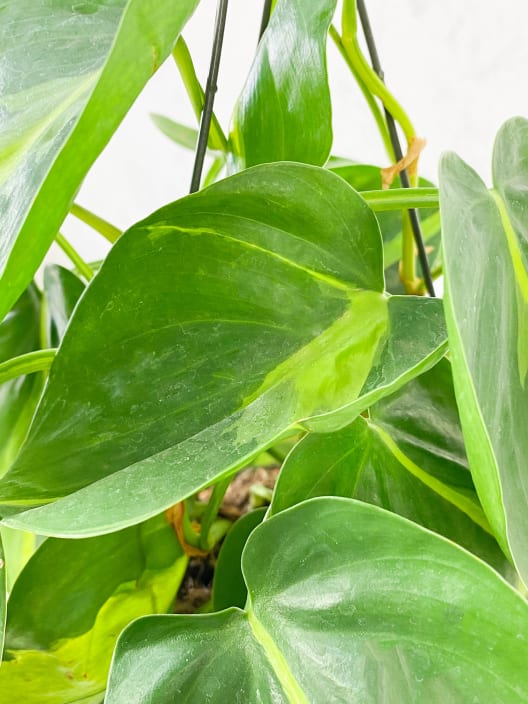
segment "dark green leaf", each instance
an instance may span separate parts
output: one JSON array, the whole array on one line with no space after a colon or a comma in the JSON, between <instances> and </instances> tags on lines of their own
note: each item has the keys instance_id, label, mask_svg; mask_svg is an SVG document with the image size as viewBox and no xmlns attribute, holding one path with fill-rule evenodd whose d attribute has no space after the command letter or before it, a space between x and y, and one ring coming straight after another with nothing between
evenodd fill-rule
<instances>
[{"instance_id":1,"label":"dark green leaf","mask_svg":"<svg viewBox=\"0 0 528 704\"><path fill-rule=\"evenodd\" d=\"M445 329L439 301L383 296L381 242L376 220L361 198L338 177L317 167L286 163L258 166L167 207L133 228L118 241L78 305L51 370L49 382L25 448L0 487L5 514L59 499L56 504L33 509L6 522L14 527L28 527L45 534L82 536L116 529L147 518L239 468L278 439L302 427L330 431L350 423L367 405L433 364L445 350Z\"/></svg>"},{"instance_id":2,"label":"dark green leaf","mask_svg":"<svg viewBox=\"0 0 528 704\"><path fill-rule=\"evenodd\" d=\"M4 474L11 465L27 432L42 386L42 378L36 374L19 377L0 385L0 476ZM19 299L14 307L0 325L0 363L39 348L40 295L33 283Z\"/></svg>"},{"instance_id":3,"label":"dark green leaf","mask_svg":"<svg viewBox=\"0 0 528 704\"><path fill-rule=\"evenodd\" d=\"M517 118L505 124L497 136L493 160L494 190L489 191L473 170L452 153L443 158L440 171L440 189L444 246L446 303L456 391L471 470L483 507L503 549L510 551L522 579L528 584L528 514L526 510L528 491L526 460L528 453L528 390L525 382L528 365L528 272L526 267L528 248L528 231L525 217L528 185L528 121Z\"/></svg>"},{"instance_id":4,"label":"dark green leaf","mask_svg":"<svg viewBox=\"0 0 528 704\"><path fill-rule=\"evenodd\" d=\"M213 607L216 612L234 606L243 608L247 598L247 588L242 574L241 561L242 552L250 534L262 521L266 512L267 508L260 508L249 512L236 521L223 542L215 567L213 590Z\"/></svg>"},{"instance_id":5,"label":"dark green leaf","mask_svg":"<svg viewBox=\"0 0 528 704\"><path fill-rule=\"evenodd\" d=\"M528 700L528 604L485 564L448 541L382 509L348 499L324 498L305 502L266 521L251 534L243 554L243 570L250 598L246 611L232 610L205 616L169 616L140 619L126 629L117 644L109 682L106 704L171 703L178 700L222 703L236 699L241 702L329 702L409 703L484 702L515 704Z\"/></svg>"},{"instance_id":6,"label":"dark green leaf","mask_svg":"<svg viewBox=\"0 0 528 704\"><path fill-rule=\"evenodd\" d=\"M71 271L59 265L50 265L45 268L44 275L44 287L49 325L49 335L51 346L56 347L62 338L74 308L85 287L81 280Z\"/></svg>"},{"instance_id":7,"label":"dark green leaf","mask_svg":"<svg viewBox=\"0 0 528 704\"><path fill-rule=\"evenodd\" d=\"M399 274L399 262L402 252L402 213L397 211L376 212L383 240L386 289L393 294L405 293ZM378 189L382 187L381 176L381 167L352 163L344 163L340 162L330 167L332 171L340 176L359 192ZM421 222L422 233L427 250L429 265L432 271L440 265L440 218L438 209L420 209L419 214ZM426 179L420 177L419 185L423 187L435 185ZM401 188L401 182L398 176L391 186L397 188Z\"/></svg>"},{"instance_id":8,"label":"dark green leaf","mask_svg":"<svg viewBox=\"0 0 528 704\"><path fill-rule=\"evenodd\" d=\"M395 512L447 537L473 552L510 576L512 571L492 536L474 490L467 464L452 383L450 363L443 360L431 370L410 382L399 392L381 401L369 410L368 418L358 417L351 426L333 434L309 434L293 449L283 466L274 492L271 512L276 513L312 497L333 495L355 498Z\"/></svg>"},{"instance_id":9,"label":"dark green leaf","mask_svg":"<svg viewBox=\"0 0 528 704\"><path fill-rule=\"evenodd\" d=\"M2 216L0 259L0 320L5 315L29 283L67 213L72 200L88 170L113 133L147 81L171 50L177 36L199 0L92 0L81 2L50 2L46 0L19 0L2 5L2 82L0 90L0 112L2 119L0 142L0 209Z\"/></svg>"},{"instance_id":10,"label":"dark green leaf","mask_svg":"<svg viewBox=\"0 0 528 704\"><path fill-rule=\"evenodd\" d=\"M231 141L238 169L268 162L290 160L323 166L328 157L332 143L331 105L326 68L326 44L328 29L335 10L336 0L278 0L267 29L260 43L255 60L235 110L233 131Z\"/></svg>"},{"instance_id":11,"label":"dark green leaf","mask_svg":"<svg viewBox=\"0 0 528 704\"><path fill-rule=\"evenodd\" d=\"M0 668L0 692L9 692L10 701L31 704L40 704L44 693L46 701L58 704L80 702L101 702L114 645L121 630L136 617L153 613L164 613L170 609L184 573L187 560L183 554L172 529L162 515L142 525L106 536L77 541L49 539L38 549L21 574L10 596L5 649L5 660Z\"/></svg>"}]
</instances>

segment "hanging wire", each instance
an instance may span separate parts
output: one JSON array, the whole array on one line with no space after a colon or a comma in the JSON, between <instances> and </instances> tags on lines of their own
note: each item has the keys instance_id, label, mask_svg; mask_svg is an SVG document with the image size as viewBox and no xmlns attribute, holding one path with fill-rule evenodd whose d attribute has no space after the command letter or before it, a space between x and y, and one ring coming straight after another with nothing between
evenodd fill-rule
<instances>
[{"instance_id":1,"label":"hanging wire","mask_svg":"<svg viewBox=\"0 0 528 704\"><path fill-rule=\"evenodd\" d=\"M205 89L204 104L200 122L199 133L190 188L190 194L199 191L204 162L208 142L215 97L217 90L217 84L227 13L228 0L219 0L216 14L213 45L209 72Z\"/></svg>"},{"instance_id":2,"label":"hanging wire","mask_svg":"<svg viewBox=\"0 0 528 704\"><path fill-rule=\"evenodd\" d=\"M272 0L264 0L264 4L260 28L259 33L259 42L262 37L268 25L271 13Z\"/></svg>"},{"instance_id":3,"label":"hanging wire","mask_svg":"<svg viewBox=\"0 0 528 704\"><path fill-rule=\"evenodd\" d=\"M427 257L417 210L409 208L408 212L421 267L424 281L427 291L432 298L436 296L434 285ZM364 0L357 0L357 8L371 61L372 67L380 79L384 82L384 73L382 69L366 7ZM385 107L385 114L390 137L396 160L401 160L403 155L395 121L390 112ZM410 182L407 170L403 169L400 174L401 183L404 188L410 188Z\"/></svg>"}]
</instances>

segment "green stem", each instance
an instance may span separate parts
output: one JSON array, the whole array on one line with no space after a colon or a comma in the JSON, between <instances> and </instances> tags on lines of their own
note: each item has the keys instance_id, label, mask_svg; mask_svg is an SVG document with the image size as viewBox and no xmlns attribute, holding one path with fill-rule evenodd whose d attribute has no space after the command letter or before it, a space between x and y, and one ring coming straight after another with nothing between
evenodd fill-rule
<instances>
[{"instance_id":1,"label":"green stem","mask_svg":"<svg viewBox=\"0 0 528 704\"><path fill-rule=\"evenodd\" d=\"M59 246L68 257L82 276L89 282L95 274L91 268L61 233L57 233L55 240Z\"/></svg>"},{"instance_id":2,"label":"green stem","mask_svg":"<svg viewBox=\"0 0 528 704\"><path fill-rule=\"evenodd\" d=\"M83 207L75 203L70 208L71 214L89 226L108 240L112 245L121 236L122 232L117 228L102 218Z\"/></svg>"},{"instance_id":3,"label":"green stem","mask_svg":"<svg viewBox=\"0 0 528 704\"><path fill-rule=\"evenodd\" d=\"M401 242L401 238L395 237L384 245L384 253L385 269L397 262L401 257L401 251L402 247ZM440 216L438 211L422 222L422 233L424 242L426 242L439 232L440 228Z\"/></svg>"},{"instance_id":4,"label":"green stem","mask_svg":"<svg viewBox=\"0 0 528 704\"><path fill-rule=\"evenodd\" d=\"M43 371L47 371L50 367L56 353L56 349L45 349L31 352L12 358L0 363L0 384L4 383L14 378L28 374Z\"/></svg>"},{"instance_id":5,"label":"green stem","mask_svg":"<svg viewBox=\"0 0 528 704\"><path fill-rule=\"evenodd\" d=\"M408 211L403 211L402 234L402 245L400 278L407 293L416 293L416 287L418 285L416 274L415 239L410 216Z\"/></svg>"},{"instance_id":6,"label":"green stem","mask_svg":"<svg viewBox=\"0 0 528 704\"><path fill-rule=\"evenodd\" d=\"M285 457L281 452L277 451L274 447L271 447L266 450L266 453L269 455L280 464L281 466L284 461Z\"/></svg>"},{"instance_id":7,"label":"green stem","mask_svg":"<svg viewBox=\"0 0 528 704\"><path fill-rule=\"evenodd\" d=\"M217 516L226 491L233 477L230 476L221 480L215 484L211 495L201 521L200 540L200 548L208 552L214 546L209 544L209 539L211 528Z\"/></svg>"},{"instance_id":8,"label":"green stem","mask_svg":"<svg viewBox=\"0 0 528 704\"><path fill-rule=\"evenodd\" d=\"M205 94L197 76L189 49L184 39L180 36L173 51L173 56L183 81L196 117L199 123L203 111ZM228 141L214 113L212 114L209 142L209 148L216 150L226 152L228 151Z\"/></svg>"},{"instance_id":9,"label":"green stem","mask_svg":"<svg viewBox=\"0 0 528 704\"><path fill-rule=\"evenodd\" d=\"M226 161L225 155L222 155L216 158L211 165L203 181L202 188L205 188L215 182L225 165Z\"/></svg>"},{"instance_id":10,"label":"green stem","mask_svg":"<svg viewBox=\"0 0 528 704\"><path fill-rule=\"evenodd\" d=\"M395 162L396 160L394 152L386 122L382 112L379 107L374 96L367 87L350 59L335 25L330 25L329 33L336 46L351 72L367 103L370 109L377 126L384 145L384 147L390 161Z\"/></svg>"},{"instance_id":11,"label":"green stem","mask_svg":"<svg viewBox=\"0 0 528 704\"><path fill-rule=\"evenodd\" d=\"M356 0L344 0L342 16L342 44L356 73L361 79L369 91L380 99L386 109L400 125L409 145L416 135L414 127L410 119L403 108L369 64L361 51L357 38L357 15Z\"/></svg>"},{"instance_id":12,"label":"green stem","mask_svg":"<svg viewBox=\"0 0 528 704\"><path fill-rule=\"evenodd\" d=\"M41 305L39 319L39 342L42 349L51 347L51 343L49 327L49 314L47 297L43 291L41 301Z\"/></svg>"},{"instance_id":13,"label":"green stem","mask_svg":"<svg viewBox=\"0 0 528 704\"><path fill-rule=\"evenodd\" d=\"M379 212L394 210L406 210L410 208L439 208L439 192L437 188L431 187L418 187L416 188L399 188L380 190L363 191L359 194L365 199L372 210Z\"/></svg>"}]
</instances>

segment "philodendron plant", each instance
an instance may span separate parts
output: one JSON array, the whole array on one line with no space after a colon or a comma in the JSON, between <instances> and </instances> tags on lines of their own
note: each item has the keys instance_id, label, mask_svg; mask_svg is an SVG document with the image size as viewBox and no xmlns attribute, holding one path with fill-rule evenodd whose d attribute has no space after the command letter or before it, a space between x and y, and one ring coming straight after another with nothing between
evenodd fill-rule
<instances>
[{"instance_id":1,"label":"philodendron plant","mask_svg":"<svg viewBox=\"0 0 528 704\"><path fill-rule=\"evenodd\" d=\"M188 702L526 703L528 699L528 390L528 121L517 117L504 124L495 141L491 190L459 157L449 153L440 161L439 188L417 176L421 143L407 115L360 50L356 1L344 0L341 22L334 20L337 0L276 0L264 30L227 134L210 110L213 92L203 91L181 33L199 0L10 0L2 4L2 56L0 162L0 536L0 704L124 704ZM121 232L74 201L83 179L153 72L172 54L200 121L200 131L158 115L154 122L182 148L198 148L192 192ZM388 154L385 169L332 156L331 106L325 57L327 38L335 42L371 108ZM262 462L263 452L282 463L269 505L230 521L219 513L224 495L240 469ZM174 613L176 597L190 561L216 556L212 598L197 614ZM104 262L86 263L59 232L70 211L113 244ZM69 254L72 268L40 264L54 240ZM227 2L220 0L211 76L214 84ZM443 273L445 299L434 298L433 280ZM200 158L207 146L210 170L201 178ZM400 155L395 123L407 142Z\"/></svg>"}]
</instances>

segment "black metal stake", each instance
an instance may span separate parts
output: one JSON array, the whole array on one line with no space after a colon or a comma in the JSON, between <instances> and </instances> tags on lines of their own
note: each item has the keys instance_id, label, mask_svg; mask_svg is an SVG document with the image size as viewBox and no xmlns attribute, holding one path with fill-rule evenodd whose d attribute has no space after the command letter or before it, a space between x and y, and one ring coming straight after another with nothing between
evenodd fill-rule
<instances>
[{"instance_id":1,"label":"black metal stake","mask_svg":"<svg viewBox=\"0 0 528 704\"><path fill-rule=\"evenodd\" d=\"M219 0L216 13L213 45L209 72L205 89L204 104L200 122L199 133L191 182L190 194L199 190L209 135L217 84L226 20L228 0Z\"/></svg>"},{"instance_id":2,"label":"black metal stake","mask_svg":"<svg viewBox=\"0 0 528 704\"><path fill-rule=\"evenodd\" d=\"M430 297L436 297L432 276L427 257L417 210L409 208L408 212L421 267L425 285ZM370 57L372 66L380 80L384 81L384 76L364 0L357 0L357 8ZM396 160L401 160L403 155L395 121L390 112L385 107L385 114L390 137ZM401 183L404 188L410 188L409 176L406 169L403 169L400 174Z\"/></svg>"}]
</instances>

